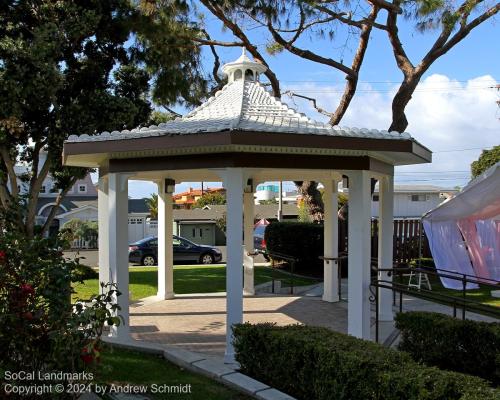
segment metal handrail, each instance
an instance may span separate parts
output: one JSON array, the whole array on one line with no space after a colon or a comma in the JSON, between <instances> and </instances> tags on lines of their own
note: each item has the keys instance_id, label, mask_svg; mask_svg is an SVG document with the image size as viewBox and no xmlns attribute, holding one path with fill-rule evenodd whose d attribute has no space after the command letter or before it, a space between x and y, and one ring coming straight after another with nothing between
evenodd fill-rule
<instances>
[{"instance_id":1,"label":"metal handrail","mask_svg":"<svg viewBox=\"0 0 500 400\"><path fill-rule=\"evenodd\" d=\"M270 256L272 258L276 258L284 260L289 262L291 267L291 273L290 278L291 276L290 294L293 294L294 290L294 275L295 265L299 260L298 258L293 256L277 252L267 251L266 250L266 254ZM273 277L272 284L272 290L274 294L274 279Z\"/></svg>"},{"instance_id":2,"label":"metal handrail","mask_svg":"<svg viewBox=\"0 0 500 400\"><path fill-rule=\"evenodd\" d=\"M492 287L496 287L500 285L500 281L489 278L483 277L479 277L468 274L461 273L449 270L442 269L429 267L413 267L411 266L405 267L398 266L394 268L386 268L378 269L379 272L386 272L397 271L398 273L403 272L420 272L440 277L463 281L463 280L467 280L467 283L471 283L484 285ZM435 271L445 271L445 273L433 272ZM484 281L492 282L493 283L488 283Z\"/></svg>"},{"instance_id":3,"label":"metal handrail","mask_svg":"<svg viewBox=\"0 0 500 400\"><path fill-rule=\"evenodd\" d=\"M375 289L371 297L375 302L375 312L376 326L375 333L377 343L379 339L379 331L378 288L392 290L395 298L396 293L399 293L399 311L403 312L403 294L404 294L433 301L453 307L453 316L457 318L457 308L462 308L462 319L465 320L466 311L478 312L500 319L500 308L483 304L474 300L466 298L467 290L467 284L472 283L497 288L500 282L492 279L463 274L448 270L440 269L435 269L428 267L397 267L393 268L381 268L376 270L379 272L387 272L389 276L397 276L399 281L381 279L379 273L372 281L370 287ZM461 298L445 294L422 288L417 290L409 288L408 285L402 283L404 272L420 272L436 276L456 280L462 282L462 296ZM485 283L483 279L495 282L497 284ZM439 271L445 271L445 273L437 272Z\"/></svg>"}]
</instances>

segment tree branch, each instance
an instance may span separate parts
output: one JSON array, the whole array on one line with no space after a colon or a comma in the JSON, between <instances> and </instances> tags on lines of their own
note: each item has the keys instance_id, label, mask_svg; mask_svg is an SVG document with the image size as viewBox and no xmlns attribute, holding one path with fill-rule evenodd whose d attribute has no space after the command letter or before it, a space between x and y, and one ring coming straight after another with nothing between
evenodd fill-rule
<instances>
[{"instance_id":1,"label":"tree branch","mask_svg":"<svg viewBox=\"0 0 500 400\"><path fill-rule=\"evenodd\" d=\"M227 27L231 30L234 35L242 42L242 47L245 47L255 60L260 62L267 67L265 74L271 83L272 90L274 96L279 98L281 93L280 90L280 85L276 76L258 50L256 46L253 45L240 27L225 15L223 11L218 4L217 1L211 0L200 0L203 5Z\"/></svg>"},{"instance_id":2,"label":"tree branch","mask_svg":"<svg viewBox=\"0 0 500 400\"><path fill-rule=\"evenodd\" d=\"M467 24L462 24L459 30L447 41L436 43L422 60L417 68L426 70L430 64L446 53L463 39L476 27L495 15L500 11L500 3L495 4L497 5L491 7L483 13ZM474 1L465 1L460 8L467 16L470 12L465 10L467 10L480 2L476 0ZM451 33L451 28L449 28L450 32L447 38L447 40Z\"/></svg>"},{"instance_id":3,"label":"tree branch","mask_svg":"<svg viewBox=\"0 0 500 400\"><path fill-rule=\"evenodd\" d=\"M79 178L73 177L70 181L67 187L59 193L56 199L55 204L52 208L42 228L41 233L42 235L47 232L52 222L56 215L58 209L62 201L67 194L68 192L74 185L78 179Z\"/></svg>"},{"instance_id":4,"label":"tree branch","mask_svg":"<svg viewBox=\"0 0 500 400\"><path fill-rule=\"evenodd\" d=\"M27 205L26 228L26 232L28 237L32 237L34 233L37 200L42 185L49 172L50 168L50 160L48 156L41 169L36 173L32 177L30 182L29 199ZM34 157L36 156L38 160L38 152Z\"/></svg>"},{"instance_id":5,"label":"tree branch","mask_svg":"<svg viewBox=\"0 0 500 400\"><path fill-rule=\"evenodd\" d=\"M372 22L376 20L379 10L378 6L373 6L371 11L367 19L367 23L363 25L361 30L358 47L352 62L351 68L356 74L347 76L347 80L343 95L342 96L335 112L330 118L329 123L333 126L338 125L345 114L355 94L357 87L359 72L365 56L373 26Z\"/></svg>"},{"instance_id":6,"label":"tree branch","mask_svg":"<svg viewBox=\"0 0 500 400\"><path fill-rule=\"evenodd\" d=\"M12 200L11 196L4 182L3 182L1 183L0 184L0 201L4 209L5 209L8 207Z\"/></svg>"},{"instance_id":7,"label":"tree branch","mask_svg":"<svg viewBox=\"0 0 500 400\"><path fill-rule=\"evenodd\" d=\"M355 73L352 69L339 62L336 61L330 58L326 58L314 53L309 50L305 50L297 47L288 41L287 41L275 30L273 26L270 17L267 22L267 26L275 41L290 52L303 58L319 63L330 66L341 71L350 76L354 75Z\"/></svg>"},{"instance_id":8,"label":"tree branch","mask_svg":"<svg viewBox=\"0 0 500 400\"><path fill-rule=\"evenodd\" d=\"M228 47L244 47L246 43L240 42L227 42L200 38L195 37L191 38L188 38L194 41L203 45L215 46Z\"/></svg>"},{"instance_id":9,"label":"tree branch","mask_svg":"<svg viewBox=\"0 0 500 400\"><path fill-rule=\"evenodd\" d=\"M281 94L286 95L287 95L291 97L296 97L300 98L305 99L312 103L313 106L316 110L318 112L329 117L330 117L334 114L325 110L317 105L317 100L314 98L308 97L304 95L297 94L290 90L285 91Z\"/></svg>"},{"instance_id":10,"label":"tree branch","mask_svg":"<svg viewBox=\"0 0 500 400\"><path fill-rule=\"evenodd\" d=\"M370 18L371 17L364 18L360 20L353 20L350 18L346 17L347 13L344 12L340 13L335 12L324 6L316 5L315 8L320 11L331 16L330 20L337 20L347 25L355 27L362 29L368 24L373 27L386 31L388 26L382 24L376 23L375 20ZM375 6L371 9L375 8L379 9L380 8Z\"/></svg>"},{"instance_id":11,"label":"tree branch","mask_svg":"<svg viewBox=\"0 0 500 400\"><path fill-rule=\"evenodd\" d=\"M379 8L385 9L392 13L401 14L402 14L402 10L400 6L400 2L398 1L393 2L393 3L385 1L386 0L366 0L373 5L378 7Z\"/></svg>"},{"instance_id":12,"label":"tree branch","mask_svg":"<svg viewBox=\"0 0 500 400\"><path fill-rule=\"evenodd\" d=\"M393 49L393 53L395 57L398 66L405 76L413 74L414 67L407 55L399 38L398 32L397 21L398 14L395 12L388 12L387 23L386 22L388 36ZM396 0L395 4L399 6L400 0Z\"/></svg>"},{"instance_id":13,"label":"tree branch","mask_svg":"<svg viewBox=\"0 0 500 400\"><path fill-rule=\"evenodd\" d=\"M3 160L9 179L11 188L10 193L11 197L16 198L19 193L18 189L17 178L14 167L15 161L13 163L9 153L6 147L2 145L0 148L0 156Z\"/></svg>"},{"instance_id":14,"label":"tree branch","mask_svg":"<svg viewBox=\"0 0 500 400\"><path fill-rule=\"evenodd\" d=\"M224 81L219 77L218 73L221 65L220 58L215 48L215 45L209 45L210 47L211 52L214 58L214 62L212 70L212 74L216 83L216 84L211 90L209 94L210 95L211 95L222 88L224 84ZM204 29L203 31L209 41L211 38L209 34Z\"/></svg>"}]
</instances>

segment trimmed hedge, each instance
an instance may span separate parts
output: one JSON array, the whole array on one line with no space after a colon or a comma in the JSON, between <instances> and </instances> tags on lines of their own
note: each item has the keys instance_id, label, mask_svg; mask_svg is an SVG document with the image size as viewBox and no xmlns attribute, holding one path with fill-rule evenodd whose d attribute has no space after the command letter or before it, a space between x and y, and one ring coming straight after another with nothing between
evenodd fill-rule
<instances>
[{"instance_id":1,"label":"trimmed hedge","mask_svg":"<svg viewBox=\"0 0 500 400\"><path fill-rule=\"evenodd\" d=\"M89 266L81 264L78 264L72 272L72 278L71 278L73 282L79 282L84 280L93 279L98 279L99 277L99 273Z\"/></svg>"},{"instance_id":2,"label":"trimmed hedge","mask_svg":"<svg viewBox=\"0 0 500 400\"><path fill-rule=\"evenodd\" d=\"M322 268L323 263L318 257L324 254L324 248L323 233L324 235L323 225L304 222L273 222L265 229L265 238L267 251L274 252L295 257L299 260L296 265L297 269L301 269Z\"/></svg>"},{"instance_id":3,"label":"trimmed hedge","mask_svg":"<svg viewBox=\"0 0 500 400\"><path fill-rule=\"evenodd\" d=\"M407 312L396 315L396 326L401 332L401 341L398 349L408 352L417 361L441 368L479 376L492 382L496 385L500 384L500 323L491 323L468 320L463 321L443 314L426 312Z\"/></svg>"},{"instance_id":4,"label":"trimmed hedge","mask_svg":"<svg viewBox=\"0 0 500 400\"><path fill-rule=\"evenodd\" d=\"M300 399L337 400L355 399L400 400L415 400L448 399L475 400L500 399L500 392L488 385L486 381L476 377L425 366L412 360L408 354L387 348L372 342L362 340L324 328L295 325L280 327L269 324L241 324L234 327L234 344L236 351L236 358L243 372L265 383Z\"/></svg>"}]
</instances>

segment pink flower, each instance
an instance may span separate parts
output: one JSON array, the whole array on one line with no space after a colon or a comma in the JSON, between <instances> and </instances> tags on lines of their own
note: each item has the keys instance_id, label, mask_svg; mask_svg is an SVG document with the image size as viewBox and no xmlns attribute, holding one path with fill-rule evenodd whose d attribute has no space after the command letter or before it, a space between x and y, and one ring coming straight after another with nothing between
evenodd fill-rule
<instances>
[{"instance_id":1,"label":"pink flower","mask_svg":"<svg viewBox=\"0 0 500 400\"><path fill-rule=\"evenodd\" d=\"M24 295L34 295L35 293L34 288L29 284L22 284L20 287L21 290Z\"/></svg>"}]
</instances>

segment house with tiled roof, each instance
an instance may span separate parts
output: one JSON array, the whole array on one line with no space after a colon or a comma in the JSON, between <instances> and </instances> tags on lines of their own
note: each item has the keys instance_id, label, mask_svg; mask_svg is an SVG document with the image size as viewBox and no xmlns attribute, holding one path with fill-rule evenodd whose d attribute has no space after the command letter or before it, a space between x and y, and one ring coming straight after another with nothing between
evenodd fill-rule
<instances>
[{"instance_id":1,"label":"house with tiled roof","mask_svg":"<svg viewBox=\"0 0 500 400\"><path fill-rule=\"evenodd\" d=\"M216 193L225 194L225 189L220 187L218 188L194 189L190 186L189 189L183 192L174 194L173 197L173 201L176 207L177 208L191 209L195 202L205 194L212 193Z\"/></svg>"}]
</instances>

